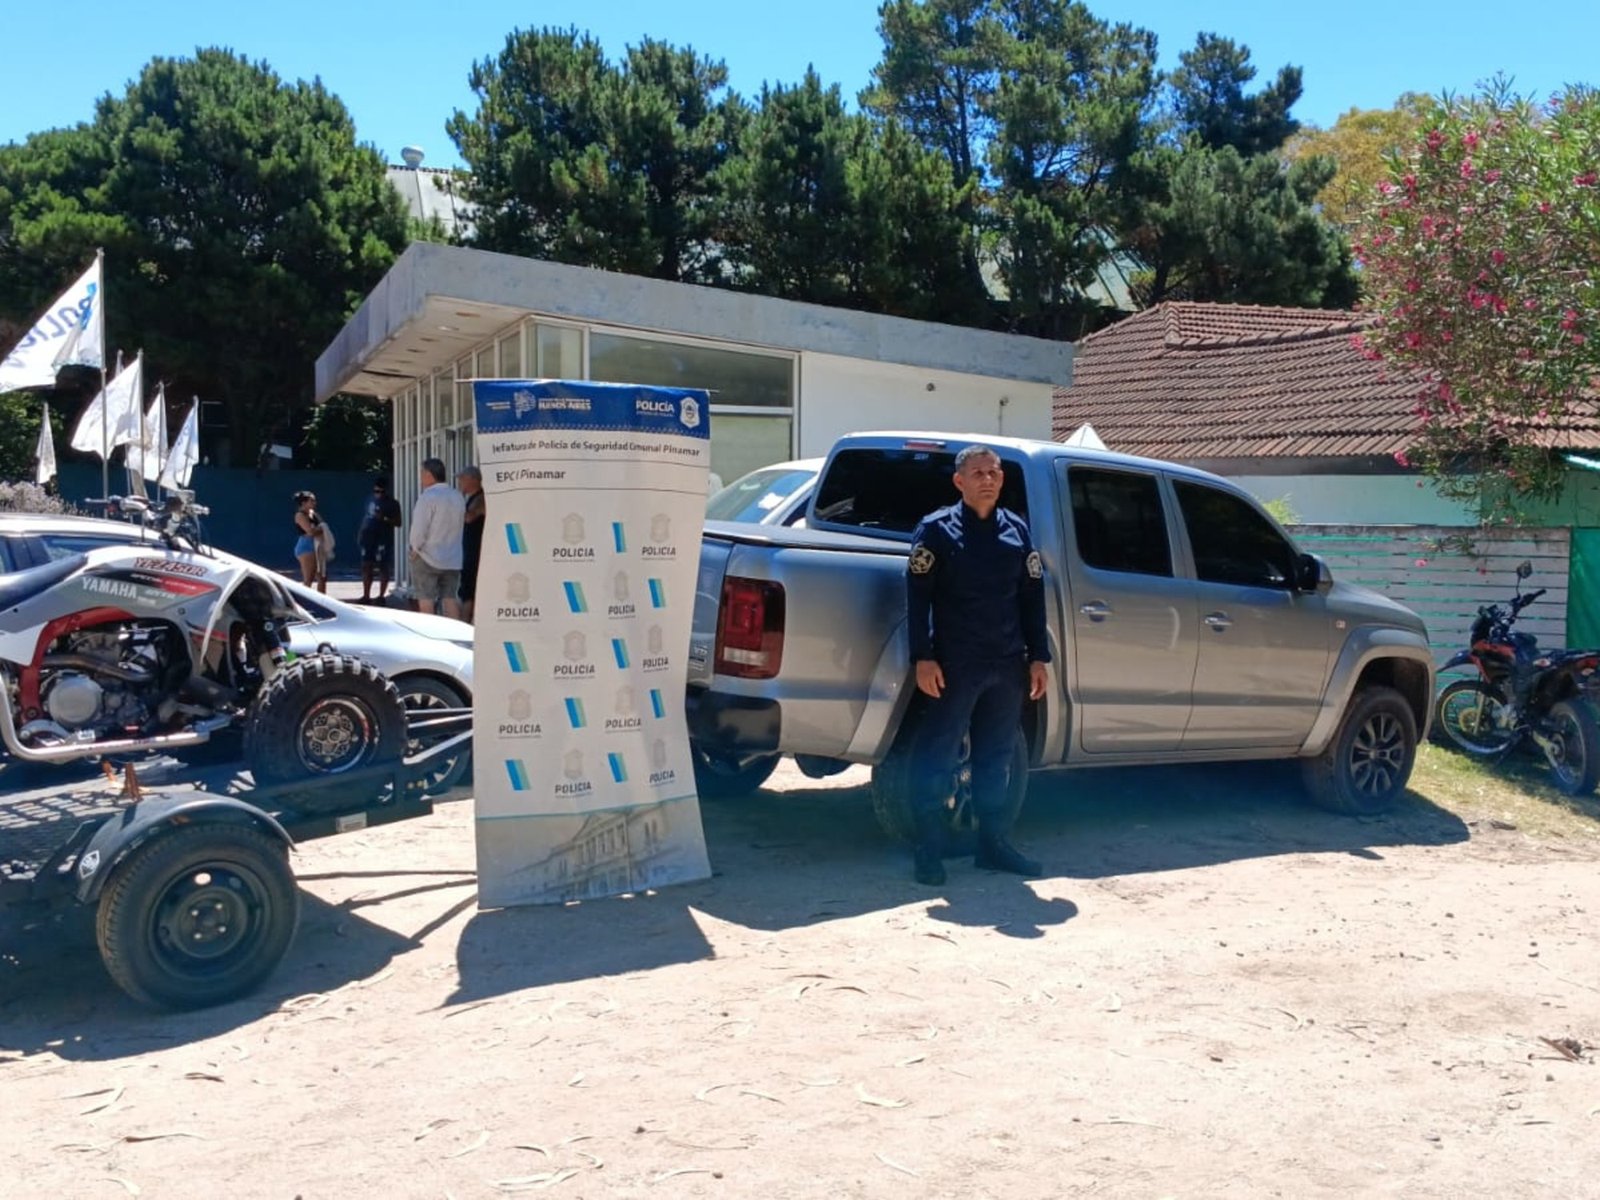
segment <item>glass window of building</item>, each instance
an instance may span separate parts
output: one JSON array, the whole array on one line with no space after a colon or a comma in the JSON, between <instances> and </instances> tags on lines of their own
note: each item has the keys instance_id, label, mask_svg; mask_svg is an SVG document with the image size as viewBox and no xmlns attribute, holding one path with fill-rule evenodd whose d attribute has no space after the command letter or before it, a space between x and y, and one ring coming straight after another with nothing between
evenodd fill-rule
<instances>
[{"instance_id":1,"label":"glass window of building","mask_svg":"<svg viewBox=\"0 0 1600 1200\"><path fill-rule=\"evenodd\" d=\"M583 379L582 331L576 328L540 324L533 327L536 353L531 374L535 377L547 379Z\"/></svg>"},{"instance_id":2,"label":"glass window of building","mask_svg":"<svg viewBox=\"0 0 1600 1200\"><path fill-rule=\"evenodd\" d=\"M500 339L498 346L499 359L498 364L498 378L516 379L522 377L521 331Z\"/></svg>"}]
</instances>

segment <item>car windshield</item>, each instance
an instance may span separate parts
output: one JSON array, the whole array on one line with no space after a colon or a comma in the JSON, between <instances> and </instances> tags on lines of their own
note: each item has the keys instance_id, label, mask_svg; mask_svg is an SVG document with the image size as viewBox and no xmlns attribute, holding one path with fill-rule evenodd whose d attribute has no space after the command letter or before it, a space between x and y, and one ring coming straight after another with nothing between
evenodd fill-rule
<instances>
[{"instance_id":1,"label":"car windshield","mask_svg":"<svg viewBox=\"0 0 1600 1200\"><path fill-rule=\"evenodd\" d=\"M812 468L768 467L749 473L720 490L708 500L706 519L739 522L759 522L817 476Z\"/></svg>"}]
</instances>

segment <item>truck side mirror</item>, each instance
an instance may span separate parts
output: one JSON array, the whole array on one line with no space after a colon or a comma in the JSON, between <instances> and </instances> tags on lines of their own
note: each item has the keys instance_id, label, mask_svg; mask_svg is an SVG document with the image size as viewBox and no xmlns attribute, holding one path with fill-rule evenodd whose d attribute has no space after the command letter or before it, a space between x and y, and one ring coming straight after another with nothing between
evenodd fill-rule
<instances>
[{"instance_id":1,"label":"truck side mirror","mask_svg":"<svg viewBox=\"0 0 1600 1200\"><path fill-rule=\"evenodd\" d=\"M1325 593L1331 589L1333 580L1326 563L1321 557L1308 553L1301 553L1296 560L1296 589L1304 593Z\"/></svg>"}]
</instances>

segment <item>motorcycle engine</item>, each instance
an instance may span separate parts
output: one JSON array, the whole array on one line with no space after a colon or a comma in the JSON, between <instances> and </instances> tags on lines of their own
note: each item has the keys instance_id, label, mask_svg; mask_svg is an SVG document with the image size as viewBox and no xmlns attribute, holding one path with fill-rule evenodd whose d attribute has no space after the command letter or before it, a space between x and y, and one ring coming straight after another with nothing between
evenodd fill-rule
<instances>
[{"instance_id":1,"label":"motorcycle engine","mask_svg":"<svg viewBox=\"0 0 1600 1200\"><path fill-rule=\"evenodd\" d=\"M43 659L40 701L49 719L66 731L126 729L146 724L159 700L165 661L162 651L162 633L133 627L109 631L86 631L71 636Z\"/></svg>"}]
</instances>

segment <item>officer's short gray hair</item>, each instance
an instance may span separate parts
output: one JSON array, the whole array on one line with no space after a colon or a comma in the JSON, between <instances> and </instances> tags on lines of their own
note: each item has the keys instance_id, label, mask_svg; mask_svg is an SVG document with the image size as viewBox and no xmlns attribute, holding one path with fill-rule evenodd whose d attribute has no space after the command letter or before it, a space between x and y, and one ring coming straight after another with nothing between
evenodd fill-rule
<instances>
[{"instance_id":1,"label":"officer's short gray hair","mask_svg":"<svg viewBox=\"0 0 1600 1200\"><path fill-rule=\"evenodd\" d=\"M982 444L973 444L965 447L955 456L954 465L956 471L960 471L968 461L980 457L991 457L997 462L1001 462L999 453L992 447Z\"/></svg>"}]
</instances>

